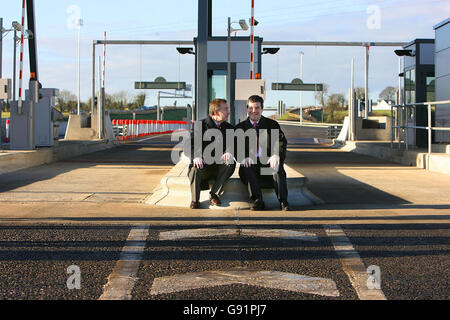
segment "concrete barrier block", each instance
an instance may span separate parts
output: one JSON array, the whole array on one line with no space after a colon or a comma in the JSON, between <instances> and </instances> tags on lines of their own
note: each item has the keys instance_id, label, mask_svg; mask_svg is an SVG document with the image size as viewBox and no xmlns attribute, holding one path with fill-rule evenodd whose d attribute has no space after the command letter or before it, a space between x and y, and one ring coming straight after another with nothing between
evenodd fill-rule
<instances>
[{"instance_id":1,"label":"concrete barrier block","mask_svg":"<svg viewBox=\"0 0 450 320\"><path fill-rule=\"evenodd\" d=\"M188 208L191 202L191 196L190 185L188 177L188 164L181 161L161 180L161 184L153 192L146 202L149 205L177 207ZM221 195L222 207L209 207L209 190L201 192L200 200L201 208L218 209L248 209L253 205L249 202L248 195L248 189L241 181L239 177L239 166L237 166L235 172L226 184ZM297 207L315 205L324 203L307 189L307 178L285 164L285 168L288 179L287 181L289 194L288 200L293 208ZM263 197L268 209L277 209L280 205L273 189L263 189Z\"/></svg>"}]
</instances>

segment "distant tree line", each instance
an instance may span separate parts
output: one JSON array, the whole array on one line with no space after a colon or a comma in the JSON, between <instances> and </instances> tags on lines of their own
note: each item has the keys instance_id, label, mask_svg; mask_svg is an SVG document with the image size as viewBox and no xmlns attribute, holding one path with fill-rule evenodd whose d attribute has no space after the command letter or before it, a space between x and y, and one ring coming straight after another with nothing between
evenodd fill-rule
<instances>
[{"instance_id":1,"label":"distant tree line","mask_svg":"<svg viewBox=\"0 0 450 320\"><path fill-rule=\"evenodd\" d=\"M105 106L106 110L116 110L120 111L129 110L141 109L145 102L146 94L142 93L131 97L126 91L121 91L113 94L106 94L105 101ZM67 90L62 90L57 100L57 104L56 108L61 112L72 113L77 110L77 96L71 92ZM89 112L91 108L91 104L92 98L90 98L87 103L82 101L80 104L80 109L83 111Z\"/></svg>"},{"instance_id":2,"label":"distant tree line","mask_svg":"<svg viewBox=\"0 0 450 320\"><path fill-rule=\"evenodd\" d=\"M315 97L317 101L323 108L322 113L319 115L324 119L317 119L318 115L317 111L313 111L310 115L316 118L316 121L321 121L329 123L342 123L344 119L348 114L348 101L343 93L337 93L329 94L328 92L329 88L328 85L324 84L323 91L317 92ZM380 99L389 101L394 100L396 95L397 89L396 87L388 86L378 95ZM365 100L365 88L360 87L356 87L355 90L356 99Z\"/></svg>"}]
</instances>

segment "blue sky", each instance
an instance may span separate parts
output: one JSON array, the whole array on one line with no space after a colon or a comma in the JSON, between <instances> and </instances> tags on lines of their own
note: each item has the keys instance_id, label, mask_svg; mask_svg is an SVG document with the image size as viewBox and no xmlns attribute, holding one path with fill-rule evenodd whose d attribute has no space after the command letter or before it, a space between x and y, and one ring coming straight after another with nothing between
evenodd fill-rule
<instances>
[{"instance_id":1,"label":"blue sky","mask_svg":"<svg viewBox=\"0 0 450 320\"><path fill-rule=\"evenodd\" d=\"M82 33L82 99L86 100L90 94L91 50L92 39L101 39L106 30L110 39L191 40L197 35L197 0L144 1L140 0L119 1L113 0L36 0L36 13L40 79L44 86L70 90L76 93L77 43L77 30L72 27L79 10L84 22ZM450 0L370 0L326 0L310 1L288 0L255 0L255 15L260 24L256 29L256 35L268 40L292 41L296 40L335 41L393 41L408 42L416 38L434 38L433 26L450 16ZM269 85L273 82L289 82L300 75L299 51L304 51L304 82L322 82L329 85L331 93L346 93L350 84L350 61L355 58L356 67L356 86L364 86L364 48L296 47L283 47L277 56L264 56L263 77ZM150 47L129 46L125 47L108 47L106 88L108 93L123 91L129 92L130 99L137 92L133 90L134 81L141 79L150 81L159 76L175 81L180 78L192 84L194 78L194 60L192 56L179 57L174 47ZM398 60L393 53L394 48L372 48L371 53L370 82L372 99L376 99L380 91L390 85L397 86ZM236 20L250 17L250 0L213 0L213 35L226 35L227 16ZM21 21L21 0L9 0L2 4L0 14L7 28L13 20ZM12 77L12 37L10 33L4 40L3 77ZM278 100L283 100L289 105L299 105L299 93L291 92L278 93L268 92L268 104L275 106ZM304 93L304 104L314 104L313 93ZM156 93L150 90L147 105L156 104ZM374 8L379 14L379 20L374 18ZM26 53L25 62L27 72L28 57Z\"/></svg>"}]
</instances>

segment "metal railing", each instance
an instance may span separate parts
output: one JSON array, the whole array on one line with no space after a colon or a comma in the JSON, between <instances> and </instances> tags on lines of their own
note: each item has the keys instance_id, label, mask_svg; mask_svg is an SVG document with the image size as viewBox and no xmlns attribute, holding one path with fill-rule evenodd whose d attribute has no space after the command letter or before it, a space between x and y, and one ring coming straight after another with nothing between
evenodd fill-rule
<instances>
[{"instance_id":1,"label":"metal railing","mask_svg":"<svg viewBox=\"0 0 450 320\"><path fill-rule=\"evenodd\" d=\"M399 105L395 105L391 106L391 118L392 122L391 137L391 148L393 149L395 139L398 138L398 144L399 150L401 147L401 130L404 129L404 138L405 150L408 150L409 146L409 129L428 130L428 155L432 154L432 131L450 131L450 127L432 127L432 106L436 106L436 109L439 105L450 104L450 100L445 101L428 102L408 104ZM408 124L409 116L409 108L413 109L417 107L422 107L426 106L428 111L428 127L418 126L411 126ZM394 107L397 111L394 116ZM397 128L397 134L395 131Z\"/></svg>"},{"instance_id":2,"label":"metal railing","mask_svg":"<svg viewBox=\"0 0 450 320\"><path fill-rule=\"evenodd\" d=\"M332 125L328 127L328 133L327 131L328 136L328 139L334 139L338 138L339 135L343 127L343 125Z\"/></svg>"}]
</instances>

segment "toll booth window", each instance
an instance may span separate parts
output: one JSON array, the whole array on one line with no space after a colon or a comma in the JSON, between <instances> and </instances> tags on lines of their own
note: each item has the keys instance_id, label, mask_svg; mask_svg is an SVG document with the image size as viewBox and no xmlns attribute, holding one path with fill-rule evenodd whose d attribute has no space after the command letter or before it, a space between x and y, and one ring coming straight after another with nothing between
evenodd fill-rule
<instances>
[{"instance_id":1,"label":"toll booth window","mask_svg":"<svg viewBox=\"0 0 450 320\"><path fill-rule=\"evenodd\" d=\"M405 83L406 103L409 104L415 103L416 99L415 86L416 77L415 73L415 69L411 69L413 70L409 70L406 72Z\"/></svg>"},{"instance_id":2,"label":"toll booth window","mask_svg":"<svg viewBox=\"0 0 450 320\"><path fill-rule=\"evenodd\" d=\"M435 101L435 77L426 77L426 86L427 102L430 102Z\"/></svg>"},{"instance_id":3,"label":"toll booth window","mask_svg":"<svg viewBox=\"0 0 450 320\"><path fill-rule=\"evenodd\" d=\"M209 83L209 91L210 101L214 100L215 99L227 99L227 71L221 70L215 70L210 74Z\"/></svg>"}]
</instances>

